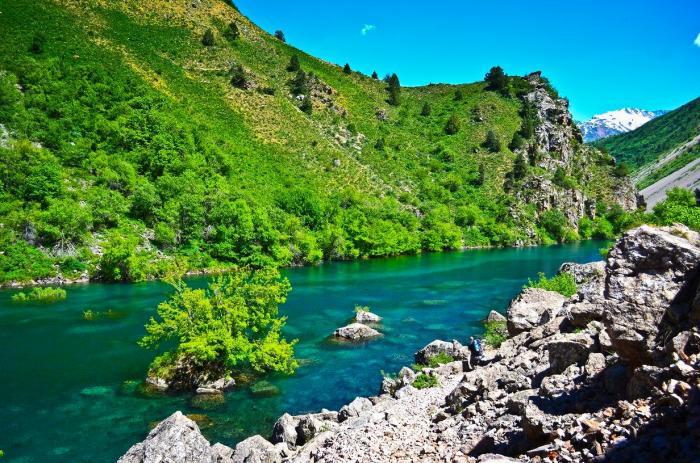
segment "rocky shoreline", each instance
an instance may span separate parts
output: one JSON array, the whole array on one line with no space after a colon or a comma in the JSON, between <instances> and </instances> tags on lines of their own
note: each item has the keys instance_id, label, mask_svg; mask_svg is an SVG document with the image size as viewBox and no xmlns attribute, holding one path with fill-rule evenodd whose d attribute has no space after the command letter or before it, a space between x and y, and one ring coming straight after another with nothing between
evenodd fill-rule
<instances>
[{"instance_id":1,"label":"rocky shoreline","mask_svg":"<svg viewBox=\"0 0 700 463\"><path fill-rule=\"evenodd\" d=\"M468 350L456 342L435 341L415 355L420 362L442 352L458 360L416 373L408 367L383 380L378 397L358 398L339 410L297 416L283 415L275 425L268 440L259 435L246 439L232 449L221 444L209 445L194 422L177 412L159 424L142 443L134 445L118 462L123 463L160 462L212 463L251 462L492 462L612 462L698 461L700 454L700 235L681 226L660 229L642 226L627 233L616 242L606 261L583 265L565 264L561 269L574 275L579 290L571 299L545 290L525 290L508 307L509 338L498 349L490 350L478 366L471 363ZM417 376L434 377L436 386L419 389L413 386Z\"/></svg>"}]
</instances>

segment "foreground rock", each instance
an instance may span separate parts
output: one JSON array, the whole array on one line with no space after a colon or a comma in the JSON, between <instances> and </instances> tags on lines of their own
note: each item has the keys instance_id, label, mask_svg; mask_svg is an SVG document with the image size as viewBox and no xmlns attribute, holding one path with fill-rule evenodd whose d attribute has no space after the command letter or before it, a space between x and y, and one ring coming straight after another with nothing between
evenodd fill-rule
<instances>
[{"instance_id":1,"label":"foreground rock","mask_svg":"<svg viewBox=\"0 0 700 463\"><path fill-rule=\"evenodd\" d=\"M295 416L283 415L275 425L271 442L263 442L259 436L228 456L229 449L222 446L222 461L255 461L326 462L539 462L696 462L700 452L700 297L697 272L700 261L697 235L682 227L663 229L642 227L625 234L612 249L607 265L596 264L570 270L582 289L570 299L527 289L511 306L509 324L520 328L498 349L487 353L486 360L471 371L464 371L465 362L457 361L416 372L404 367L397 375L384 378L379 397L357 398L339 411ZM170 432L172 425L164 425L130 450L123 462L140 462L148 449L155 461L199 462L213 451L193 427ZM465 348L457 342L435 341L416 353L416 360L425 360L441 352L459 358ZM415 387L419 375L434 377L438 385L421 389ZM183 459L169 460L175 454Z\"/></svg>"},{"instance_id":2,"label":"foreground rock","mask_svg":"<svg viewBox=\"0 0 700 463\"><path fill-rule=\"evenodd\" d=\"M507 311L507 325L509 334L513 336L525 331L528 331L534 327L542 324L554 318L558 315L567 299L559 293L536 288L527 288L514 300L511 303Z\"/></svg>"},{"instance_id":3,"label":"foreground rock","mask_svg":"<svg viewBox=\"0 0 700 463\"><path fill-rule=\"evenodd\" d=\"M131 447L127 453L119 459L117 463L139 463L182 462L195 463L232 462L230 456L234 450L220 444L211 445L202 435L197 424L178 411L160 423L152 430L144 441Z\"/></svg>"},{"instance_id":4,"label":"foreground rock","mask_svg":"<svg viewBox=\"0 0 700 463\"><path fill-rule=\"evenodd\" d=\"M377 330L376 330L366 325L359 323L353 323L346 326L336 329L334 333L334 337L351 341L358 341L373 338L381 335Z\"/></svg>"}]
</instances>

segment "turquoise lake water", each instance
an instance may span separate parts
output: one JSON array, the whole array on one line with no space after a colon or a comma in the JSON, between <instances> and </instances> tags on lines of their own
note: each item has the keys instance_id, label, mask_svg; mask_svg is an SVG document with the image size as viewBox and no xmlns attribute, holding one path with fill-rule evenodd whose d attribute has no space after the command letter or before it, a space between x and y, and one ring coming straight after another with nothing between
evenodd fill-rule
<instances>
[{"instance_id":1,"label":"turquoise lake water","mask_svg":"<svg viewBox=\"0 0 700 463\"><path fill-rule=\"evenodd\" d=\"M2 462L113 462L134 443L143 439L152 424L179 409L188 414L199 414L200 427L209 439L231 445L255 432L268 437L275 420L285 411L295 414L327 408L336 409L359 395L373 395L378 392L382 371L393 372L413 361L413 352L436 338L464 340L481 331L480 320L492 309L502 311L528 278L535 277L540 270L552 275L564 261L588 262L599 259L599 241L578 244L520 249L476 250L365 261L326 264L316 267L285 270L293 289L281 312L288 317L287 337L300 339L295 352L304 364L293 377L267 378L281 391L272 397L254 397L247 387L227 393L223 404L202 403L190 396L147 396L134 387L144 376L153 353L140 349L135 343L143 333L144 324L171 289L160 282L123 285L92 284L67 288L69 297L60 303L45 305L11 303L11 291L0 291L0 447L6 455ZM361 345L338 345L327 341L328 335L352 318L355 304L370 306L383 319L383 338ZM116 317L91 321L83 320L83 310L99 311L113 310ZM192 285L203 286L205 278L189 280Z\"/></svg>"}]
</instances>

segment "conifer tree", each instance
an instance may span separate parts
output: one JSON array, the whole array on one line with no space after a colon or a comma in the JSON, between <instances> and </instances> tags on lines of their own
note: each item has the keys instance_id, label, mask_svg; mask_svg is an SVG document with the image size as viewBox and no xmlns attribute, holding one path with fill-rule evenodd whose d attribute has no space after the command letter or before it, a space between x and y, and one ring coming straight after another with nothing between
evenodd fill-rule
<instances>
[{"instance_id":1,"label":"conifer tree","mask_svg":"<svg viewBox=\"0 0 700 463\"><path fill-rule=\"evenodd\" d=\"M235 41L239 39L240 37L240 31L236 23L235 22L231 22L228 28L225 33L225 37L229 40L231 41Z\"/></svg>"},{"instance_id":2,"label":"conifer tree","mask_svg":"<svg viewBox=\"0 0 700 463\"><path fill-rule=\"evenodd\" d=\"M346 63L343 68L343 72L346 74L351 74L352 72L352 70L349 64L350 63Z\"/></svg>"},{"instance_id":3,"label":"conifer tree","mask_svg":"<svg viewBox=\"0 0 700 463\"><path fill-rule=\"evenodd\" d=\"M373 71L372 75L372 79L376 80L378 79L378 75L376 71Z\"/></svg>"},{"instance_id":4,"label":"conifer tree","mask_svg":"<svg viewBox=\"0 0 700 463\"><path fill-rule=\"evenodd\" d=\"M459 122L455 114L453 114L448 121L446 125L444 130L446 134L451 135L458 133L459 129Z\"/></svg>"},{"instance_id":5,"label":"conifer tree","mask_svg":"<svg viewBox=\"0 0 700 463\"><path fill-rule=\"evenodd\" d=\"M425 117L430 115L431 113L431 108L428 102L424 102L424 103L422 107L420 115Z\"/></svg>"},{"instance_id":6,"label":"conifer tree","mask_svg":"<svg viewBox=\"0 0 700 463\"><path fill-rule=\"evenodd\" d=\"M297 55L292 55L292 56L289 63L287 67L287 71L292 72L296 72L300 70L300 65L299 60Z\"/></svg>"},{"instance_id":7,"label":"conifer tree","mask_svg":"<svg viewBox=\"0 0 700 463\"><path fill-rule=\"evenodd\" d=\"M488 85L487 88L489 90L496 91L501 93L506 94L508 89L508 85L507 78L503 70L500 66L496 66L491 68L489 72L486 74L485 79Z\"/></svg>"},{"instance_id":8,"label":"conifer tree","mask_svg":"<svg viewBox=\"0 0 700 463\"><path fill-rule=\"evenodd\" d=\"M492 152L499 152L501 149L501 145L500 141L497 136L493 130L489 130L485 141L484 146Z\"/></svg>"},{"instance_id":9,"label":"conifer tree","mask_svg":"<svg viewBox=\"0 0 700 463\"><path fill-rule=\"evenodd\" d=\"M275 38L283 42L286 42L286 38L283 31L279 30L278 30L274 33Z\"/></svg>"},{"instance_id":10,"label":"conifer tree","mask_svg":"<svg viewBox=\"0 0 700 463\"><path fill-rule=\"evenodd\" d=\"M522 153L519 153L516 158L514 162L513 173L513 179L518 180L524 178L527 172L527 164L525 159Z\"/></svg>"},{"instance_id":11,"label":"conifer tree","mask_svg":"<svg viewBox=\"0 0 700 463\"><path fill-rule=\"evenodd\" d=\"M304 94L304 95L308 93L307 77L303 70L299 69L296 75L293 80L292 78L291 85L291 90L293 95L296 96Z\"/></svg>"},{"instance_id":12,"label":"conifer tree","mask_svg":"<svg viewBox=\"0 0 700 463\"><path fill-rule=\"evenodd\" d=\"M398 106L400 103L400 93L401 91L400 82L398 77L395 73L385 79L388 85L387 89L388 95L388 103L394 106Z\"/></svg>"},{"instance_id":13,"label":"conifer tree","mask_svg":"<svg viewBox=\"0 0 700 463\"><path fill-rule=\"evenodd\" d=\"M307 114L312 114L313 108L311 95L307 93L304 97L300 106L300 110Z\"/></svg>"},{"instance_id":14,"label":"conifer tree","mask_svg":"<svg viewBox=\"0 0 700 463\"><path fill-rule=\"evenodd\" d=\"M455 101L459 101L463 100L463 93L462 91L458 89L455 93L454 98Z\"/></svg>"},{"instance_id":15,"label":"conifer tree","mask_svg":"<svg viewBox=\"0 0 700 463\"><path fill-rule=\"evenodd\" d=\"M215 44L215 40L213 32L210 28L208 28L203 35L202 40L202 44L207 47L211 47Z\"/></svg>"},{"instance_id":16,"label":"conifer tree","mask_svg":"<svg viewBox=\"0 0 700 463\"><path fill-rule=\"evenodd\" d=\"M231 78L230 82L233 87L244 89L247 84L247 80L246 76L245 71L241 65L234 63L229 71Z\"/></svg>"}]
</instances>

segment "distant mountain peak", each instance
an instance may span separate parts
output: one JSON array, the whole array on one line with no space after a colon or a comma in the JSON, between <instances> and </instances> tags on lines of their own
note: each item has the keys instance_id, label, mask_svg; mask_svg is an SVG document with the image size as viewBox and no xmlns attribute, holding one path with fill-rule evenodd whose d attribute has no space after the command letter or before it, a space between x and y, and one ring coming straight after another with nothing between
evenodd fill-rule
<instances>
[{"instance_id":1,"label":"distant mountain peak","mask_svg":"<svg viewBox=\"0 0 700 463\"><path fill-rule=\"evenodd\" d=\"M653 119L668 112L664 110L653 111L636 108L626 107L621 109L610 111L594 116L589 120L578 124L584 137L584 142L589 142L615 135L632 131Z\"/></svg>"}]
</instances>

